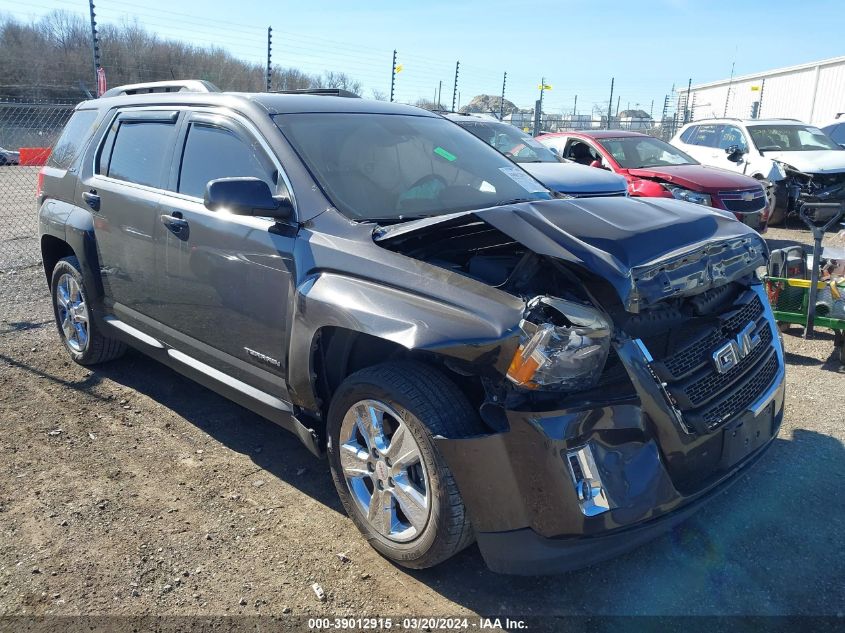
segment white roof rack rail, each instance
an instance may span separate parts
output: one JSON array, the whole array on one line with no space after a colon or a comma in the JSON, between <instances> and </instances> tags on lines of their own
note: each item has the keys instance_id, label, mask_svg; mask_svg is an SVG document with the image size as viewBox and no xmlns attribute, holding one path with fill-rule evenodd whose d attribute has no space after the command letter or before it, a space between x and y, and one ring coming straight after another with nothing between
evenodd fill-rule
<instances>
[{"instance_id":1,"label":"white roof rack rail","mask_svg":"<svg viewBox=\"0 0 845 633\"><path fill-rule=\"evenodd\" d=\"M101 96L104 98L129 95L158 93L187 92L202 92L207 93L221 91L213 84L203 80L174 80L123 85L108 90Z\"/></svg>"}]
</instances>

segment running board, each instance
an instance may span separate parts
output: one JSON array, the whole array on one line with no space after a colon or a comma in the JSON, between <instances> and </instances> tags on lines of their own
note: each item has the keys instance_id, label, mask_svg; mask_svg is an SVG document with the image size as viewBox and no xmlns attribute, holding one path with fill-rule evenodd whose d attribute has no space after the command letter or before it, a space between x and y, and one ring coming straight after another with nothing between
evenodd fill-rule
<instances>
[{"instance_id":1,"label":"running board","mask_svg":"<svg viewBox=\"0 0 845 633\"><path fill-rule=\"evenodd\" d=\"M114 317L110 316L105 316L104 320L107 324L149 346L159 349L164 349L164 345L158 340Z\"/></svg>"},{"instance_id":2,"label":"running board","mask_svg":"<svg viewBox=\"0 0 845 633\"><path fill-rule=\"evenodd\" d=\"M188 366L193 369L202 373L209 377L230 387L265 405L277 410L292 413L292 408L290 404L224 373L173 348L169 348L166 353L173 359Z\"/></svg>"},{"instance_id":3,"label":"running board","mask_svg":"<svg viewBox=\"0 0 845 633\"><path fill-rule=\"evenodd\" d=\"M113 316L108 316L103 319L109 326L157 351L150 355L200 384L275 423L296 435L305 446L317 457L323 457L324 453L318 432L304 424L294 414L292 405L266 392L256 388L188 355L173 348L168 347L162 342Z\"/></svg>"}]
</instances>

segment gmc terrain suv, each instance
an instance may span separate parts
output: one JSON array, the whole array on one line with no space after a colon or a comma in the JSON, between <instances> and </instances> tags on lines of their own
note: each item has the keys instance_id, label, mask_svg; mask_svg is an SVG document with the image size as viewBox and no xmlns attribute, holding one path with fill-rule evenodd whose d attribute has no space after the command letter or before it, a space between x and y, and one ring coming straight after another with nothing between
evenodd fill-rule
<instances>
[{"instance_id":1,"label":"gmc terrain suv","mask_svg":"<svg viewBox=\"0 0 845 633\"><path fill-rule=\"evenodd\" d=\"M613 198L559 199L496 149L442 117L413 107L339 96L222 93L197 82L123 88L77 107L39 180L41 249L61 340L74 361L87 366L117 358L128 344L290 430L317 456L326 454L338 493L352 520L377 551L399 564L419 568L437 564L476 540L489 567L505 573L548 573L590 564L640 544L672 526L727 485L771 444L783 419L784 359L775 323L757 273L768 253L760 235L732 218L680 200Z\"/></svg>"}]
</instances>

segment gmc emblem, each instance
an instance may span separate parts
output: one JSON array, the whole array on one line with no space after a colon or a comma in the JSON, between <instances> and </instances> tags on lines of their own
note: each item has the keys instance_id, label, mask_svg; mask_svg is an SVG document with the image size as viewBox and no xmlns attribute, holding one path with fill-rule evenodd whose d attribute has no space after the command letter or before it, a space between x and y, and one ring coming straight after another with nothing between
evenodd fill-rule
<instances>
[{"instance_id":1,"label":"gmc emblem","mask_svg":"<svg viewBox=\"0 0 845 633\"><path fill-rule=\"evenodd\" d=\"M755 322L749 322L737 335L736 337L714 351L712 357L716 369L718 373L725 373L729 371L743 359L749 355L760 342L760 336L754 333L755 327Z\"/></svg>"}]
</instances>

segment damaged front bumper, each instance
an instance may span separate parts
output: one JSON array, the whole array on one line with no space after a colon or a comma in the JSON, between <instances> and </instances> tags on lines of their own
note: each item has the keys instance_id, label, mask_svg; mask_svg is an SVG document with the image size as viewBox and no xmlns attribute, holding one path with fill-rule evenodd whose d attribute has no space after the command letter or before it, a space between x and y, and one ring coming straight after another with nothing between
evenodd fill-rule
<instances>
[{"instance_id":1,"label":"damaged front bumper","mask_svg":"<svg viewBox=\"0 0 845 633\"><path fill-rule=\"evenodd\" d=\"M770 353L777 361L777 373L762 389L754 392L730 418L711 431L685 423L684 414L674 406L671 396L652 371L653 360L639 340L627 340L616 347L636 393L556 410L505 410L509 428L501 433L462 439L436 438L436 442L459 487L485 561L494 572L519 574L551 574L578 568L610 558L650 540L678 523L736 479L737 473L758 459L776 436L782 421L784 405L784 369L782 349L775 335ZM770 310L765 319L775 332Z\"/></svg>"}]
</instances>

